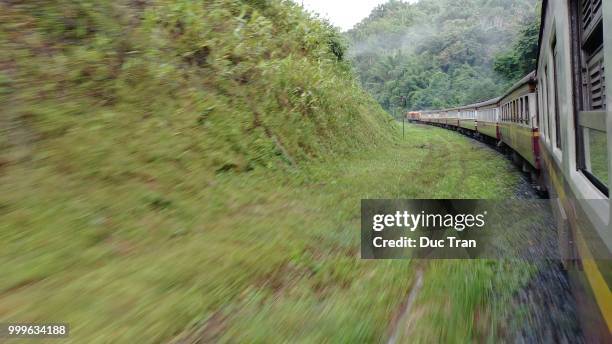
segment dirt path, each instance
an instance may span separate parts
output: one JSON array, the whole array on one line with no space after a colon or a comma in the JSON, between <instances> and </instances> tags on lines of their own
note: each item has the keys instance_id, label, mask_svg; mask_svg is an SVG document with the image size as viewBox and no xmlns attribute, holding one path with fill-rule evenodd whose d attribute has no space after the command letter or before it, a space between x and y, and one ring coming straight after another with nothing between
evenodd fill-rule
<instances>
[{"instance_id":1,"label":"dirt path","mask_svg":"<svg viewBox=\"0 0 612 344\"><path fill-rule=\"evenodd\" d=\"M399 315L394 323L391 327L391 335L386 344L396 344L399 338L401 337L403 329L407 328L408 325L406 324L412 311L413 305L423 285L423 280L424 272L423 268L418 268L415 275L416 279L406 300Z\"/></svg>"}]
</instances>

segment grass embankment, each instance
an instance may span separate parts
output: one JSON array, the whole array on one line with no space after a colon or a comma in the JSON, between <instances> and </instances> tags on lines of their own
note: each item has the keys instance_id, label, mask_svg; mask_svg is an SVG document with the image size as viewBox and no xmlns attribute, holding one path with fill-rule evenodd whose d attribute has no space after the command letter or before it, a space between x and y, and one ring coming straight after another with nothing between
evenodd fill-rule
<instances>
[{"instance_id":1,"label":"grass embankment","mask_svg":"<svg viewBox=\"0 0 612 344\"><path fill-rule=\"evenodd\" d=\"M509 163L492 151L454 133L434 128L409 126L406 140L349 156L312 163L299 170L276 171L257 170L245 175L232 172L219 175L214 184L196 191L176 193L166 207L152 211L150 205L112 214L113 203L132 202L110 193L83 193L93 185L64 186L66 200L42 202L48 209L36 204L4 215L10 230L15 230L3 260L8 273L3 280L0 313L2 319L38 321L57 319L71 323L73 342L106 342L163 341L186 336L220 339L277 341L299 338L306 341L376 341L387 336L390 323L404 301L414 277L414 264L408 261L359 261L359 199L364 198L418 198L437 197L492 198L506 195L517 180ZM426 304L435 318L411 330L411 337L425 330L424 338L431 338L430 330L443 331L433 337L450 339L446 331L468 340L476 331L470 332L475 314L493 292L491 283L503 268L497 265L477 262L439 262L429 268L419 305ZM62 201L73 210L73 216L60 213L62 219L74 221L63 228L47 220L53 217ZM88 198L108 203L108 210L86 216ZM90 231L91 241L79 240L68 228ZM38 220L49 224L54 231L31 232Z\"/></svg>"}]
</instances>

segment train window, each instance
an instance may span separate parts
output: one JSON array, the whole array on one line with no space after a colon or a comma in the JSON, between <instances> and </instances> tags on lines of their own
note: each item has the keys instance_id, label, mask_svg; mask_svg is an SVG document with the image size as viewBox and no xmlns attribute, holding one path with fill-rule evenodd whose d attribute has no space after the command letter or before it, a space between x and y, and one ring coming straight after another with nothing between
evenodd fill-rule
<instances>
[{"instance_id":1,"label":"train window","mask_svg":"<svg viewBox=\"0 0 612 344\"><path fill-rule=\"evenodd\" d=\"M520 102L520 116L519 121L522 123L524 123L525 118L524 109L524 97L521 97Z\"/></svg>"},{"instance_id":2,"label":"train window","mask_svg":"<svg viewBox=\"0 0 612 344\"><path fill-rule=\"evenodd\" d=\"M543 109L544 103L543 97L544 87L544 82L542 78L540 77L538 84L538 90L537 95L538 99L538 103L537 105L539 110L538 113L538 125L544 136L546 135L545 129L544 120L542 116L544 116L544 107Z\"/></svg>"},{"instance_id":3,"label":"train window","mask_svg":"<svg viewBox=\"0 0 612 344\"><path fill-rule=\"evenodd\" d=\"M548 65L545 68L545 80L546 84L545 85L546 90L545 99L546 97L545 104L546 102L545 112L547 131L547 136L549 143L552 139L552 129L550 112L551 98L551 94L550 85L549 83L550 77L548 69Z\"/></svg>"},{"instance_id":4,"label":"train window","mask_svg":"<svg viewBox=\"0 0 612 344\"><path fill-rule=\"evenodd\" d=\"M519 102L518 98L514 103L515 105L515 116L514 120L517 124L520 121Z\"/></svg>"},{"instance_id":5,"label":"train window","mask_svg":"<svg viewBox=\"0 0 612 344\"><path fill-rule=\"evenodd\" d=\"M523 117L523 121L524 123L528 123L529 118L528 111L529 113L528 104L528 98L526 95L524 98L524 104Z\"/></svg>"},{"instance_id":6,"label":"train window","mask_svg":"<svg viewBox=\"0 0 612 344\"><path fill-rule=\"evenodd\" d=\"M548 90L547 67L545 67L544 75L542 81L541 85L542 89L540 93L542 100L542 120L541 124L544 130L544 139L549 141L548 112Z\"/></svg>"},{"instance_id":7,"label":"train window","mask_svg":"<svg viewBox=\"0 0 612 344\"><path fill-rule=\"evenodd\" d=\"M529 125L531 121L531 115L529 109L529 96L526 96L525 99L525 124Z\"/></svg>"},{"instance_id":8,"label":"train window","mask_svg":"<svg viewBox=\"0 0 612 344\"><path fill-rule=\"evenodd\" d=\"M518 122L519 113L518 108L518 100L516 100L512 103L514 104L513 111L513 120L514 122Z\"/></svg>"},{"instance_id":9,"label":"train window","mask_svg":"<svg viewBox=\"0 0 612 344\"><path fill-rule=\"evenodd\" d=\"M580 75L575 79L578 85L575 99L578 111L577 122L577 142L578 146L577 153L578 166L594 185L607 195L609 194L608 187L609 183L606 117L607 101L605 95L606 82L604 72L604 37L602 17L602 0L576 0L572 9L579 14L573 17L578 21L574 23L578 37L575 47L574 59L579 68Z\"/></svg>"},{"instance_id":10,"label":"train window","mask_svg":"<svg viewBox=\"0 0 612 344\"><path fill-rule=\"evenodd\" d=\"M504 120L507 121L508 119L508 104L505 104L504 107Z\"/></svg>"},{"instance_id":11,"label":"train window","mask_svg":"<svg viewBox=\"0 0 612 344\"><path fill-rule=\"evenodd\" d=\"M557 55L558 55L556 38L552 42L553 66L553 76L554 98L554 120L556 148L562 149L561 138L561 128L560 113L558 95L559 97L558 86L558 68L559 68Z\"/></svg>"}]
</instances>

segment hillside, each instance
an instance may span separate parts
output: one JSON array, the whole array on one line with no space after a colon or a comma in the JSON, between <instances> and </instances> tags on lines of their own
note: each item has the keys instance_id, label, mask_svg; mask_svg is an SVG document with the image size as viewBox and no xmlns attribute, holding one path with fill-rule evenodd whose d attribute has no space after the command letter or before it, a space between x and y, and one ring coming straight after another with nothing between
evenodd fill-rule
<instances>
[{"instance_id":1,"label":"hillside","mask_svg":"<svg viewBox=\"0 0 612 344\"><path fill-rule=\"evenodd\" d=\"M18 128L19 135L3 136L2 149L27 154L9 157L3 164L14 168L23 159L36 160L44 146L54 144L59 154L47 154L46 165L79 163L79 157L97 155L86 166L65 168L72 171L105 170L98 178L115 178L132 164L154 164L180 165L207 172L206 180L216 172L249 170L258 166L270 167L278 163L298 163L323 154L347 152L354 148L370 145L388 130L378 108L357 86L344 60L344 44L338 33L327 24L311 18L297 7L279 2L218 0L203 2L181 1L87 1L55 3L41 2L32 3L6 2L2 4L0 39L4 47L0 56L0 80L5 126ZM113 170L111 161L125 160L120 170Z\"/></svg>"},{"instance_id":2,"label":"hillside","mask_svg":"<svg viewBox=\"0 0 612 344\"><path fill-rule=\"evenodd\" d=\"M344 49L340 35L327 24L312 18L296 6L286 2L239 1L223 0L201 2L181 1L131 1L3 2L0 6L0 44L7 48L0 51L0 103L2 115L0 123L0 209L3 215L3 234L13 245L8 246L9 253L32 252L5 269L11 277L0 281L0 292L52 274L64 267L49 255L66 254L72 265L82 258L68 253L108 241L145 236L142 222L159 229L162 237L189 230L198 211L186 212L184 206L207 202L202 193L212 188L223 175L246 176L259 168L291 173L308 161L346 154L390 141L392 124L376 102L361 90L343 57ZM26 242L12 239L27 237Z\"/></svg>"},{"instance_id":3,"label":"hillside","mask_svg":"<svg viewBox=\"0 0 612 344\"><path fill-rule=\"evenodd\" d=\"M349 54L364 86L368 89L385 109L398 114L404 108L417 109L439 108L466 104L498 96L514 79L515 75L509 72L502 76L494 71L494 62L502 57L509 61L501 61L496 69L501 71L505 66L514 67L512 57L498 55L506 54L524 28L538 21L538 0L464 0L460 1L444 0L422 0L415 4L394 0L379 6L365 19L346 34L350 42Z\"/></svg>"},{"instance_id":4,"label":"hillside","mask_svg":"<svg viewBox=\"0 0 612 344\"><path fill-rule=\"evenodd\" d=\"M96 282L71 282L92 271L110 286L134 266L144 270L143 258L147 252L165 253L176 241L208 227L214 216L227 217L233 195L249 194L249 202L257 199L251 190L242 188L257 173L274 173L267 178L299 181L309 177L302 167L315 160L329 160L391 142L395 133L388 117L371 97L362 91L344 58L345 46L339 33L327 24L308 15L301 8L284 1L223 0L207 1L85 1L0 2L0 151L0 236L4 245L0 251L4 277L0 282L0 317L38 316L26 311L26 302L7 308L7 297L15 301L14 292L36 290L28 296L46 300L49 278L54 289L64 286L91 291ZM78 313L82 309L63 298L75 293L64 290L53 299ZM117 287L119 293L139 290L141 281L130 280L125 288ZM161 259L152 264L161 276L170 271ZM238 181L232 188L217 188L227 179ZM34 314L44 314L43 307L33 307ZM167 325L181 328L189 325L179 322ZM46 308L57 311L57 303ZM271 182L258 179L262 186Z\"/></svg>"}]
</instances>

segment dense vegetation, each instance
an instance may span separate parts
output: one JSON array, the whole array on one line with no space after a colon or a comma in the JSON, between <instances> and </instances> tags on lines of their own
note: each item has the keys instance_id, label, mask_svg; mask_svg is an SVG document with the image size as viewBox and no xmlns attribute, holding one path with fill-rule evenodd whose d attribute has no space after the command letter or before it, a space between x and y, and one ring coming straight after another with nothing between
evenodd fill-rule
<instances>
[{"instance_id":1,"label":"dense vegetation","mask_svg":"<svg viewBox=\"0 0 612 344\"><path fill-rule=\"evenodd\" d=\"M504 51L497 55L494 64L494 70L504 77L508 81L516 81L535 69L536 67L539 44L539 38L540 24L538 19L530 23L526 23L520 32L510 49Z\"/></svg>"},{"instance_id":2,"label":"dense vegetation","mask_svg":"<svg viewBox=\"0 0 612 344\"><path fill-rule=\"evenodd\" d=\"M292 164L325 154L348 152L353 148L373 144L388 128L376 104L357 86L343 57L345 48L339 33L326 23L312 19L298 7L286 2L242 0L196 1L124 1L2 2L0 42L4 48L0 53L0 88L4 113L7 124L19 129L0 138L2 149L33 148L29 156L9 157L8 166L36 155L40 146L57 145L57 153L46 157L45 164L69 164L72 157L96 155L81 171L94 178L113 179L125 173L109 167L109 160L124 160L124 168L140 160L148 165L165 164L210 172L247 171L258 166L270 167L278 162ZM139 139L148 141L147 146L116 149L119 142L128 143Z\"/></svg>"},{"instance_id":3,"label":"dense vegetation","mask_svg":"<svg viewBox=\"0 0 612 344\"><path fill-rule=\"evenodd\" d=\"M350 55L364 85L374 96L384 108L393 113L400 113L403 108L416 109L440 108L466 104L496 97L525 70L530 68L531 56L523 57L518 51L528 45L533 48L531 39L533 30L538 28L533 23L538 21L538 0L422 0L415 4L392 0L375 9L369 16L346 34L351 44ZM511 52L506 51L520 31L525 32L529 39L518 41Z\"/></svg>"},{"instance_id":4,"label":"dense vegetation","mask_svg":"<svg viewBox=\"0 0 612 344\"><path fill-rule=\"evenodd\" d=\"M266 281L265 273L278 269L278 259L254 267L236 289L219 276L233 277L244 272L231 266L246 257L227 258L225 266L213 261L232 254L223 243L206 236L216 225L229 234L237 228L247 243L254 235L246 227L225 228L213 219L234 217L237 194L250 204L265 199L251 187L281 188L286 174L294 185L309 176L302 171L304 164L390 143L394 134L389 118L375 101L362 90L344 58L345 46L339 33L328 24L313 18L296 5L283 1L231 0L82 1L0 1L0 234L3 277L0 283L0 319L70 321L78 342L90 342L99 335L102 342L136 342L143 336L154 343L171 337L198 320L205 320L214 309L255 281ZM226 177L235 181L232 188L219 186ZM252 184L253 173L271 173Z\"/></svg>"}]
</instances>

